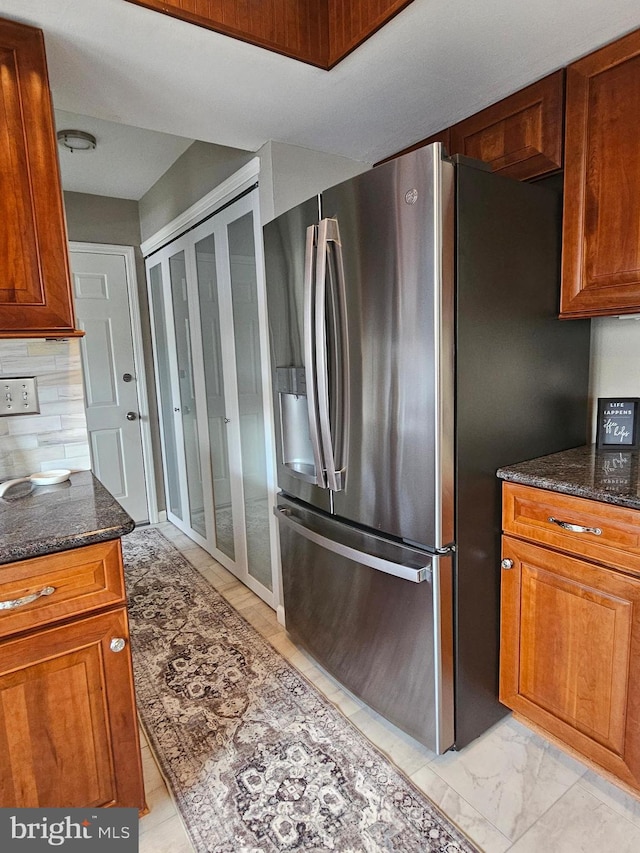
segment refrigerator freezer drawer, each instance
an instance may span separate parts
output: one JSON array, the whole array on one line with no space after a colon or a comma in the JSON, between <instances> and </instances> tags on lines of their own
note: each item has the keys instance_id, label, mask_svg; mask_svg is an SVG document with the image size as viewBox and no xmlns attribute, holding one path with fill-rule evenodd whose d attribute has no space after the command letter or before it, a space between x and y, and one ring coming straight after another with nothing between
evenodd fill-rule
<instances>
[{"instance_id":1,"label":"refrigerator freezer drawer","mask_svg":"<svg viewBox=\"0 0 640 853\"><path fill-rule=\"evenodd\" d=\"M418 583L427 580L431 574L431 555L398 544L392 543L337 522L331 522L332 538L321 532L298 521L290 508L286 506L278 506L275 512L281 524L286 525L310 541L340 556L349 558L369 567L403 579ZM359 543L368 541L378 553L371 553L372 548L368 551L359 550ZM392 557L380 556L378 552L383 552Z\"/></svg>"},{"instance_id":2,"label":"refrigerator freezer drawer","mask_svg":"<svg viewBox=\"0 0 640 853\"><path fill-rule=\"evenodd\" d=\"M453 665L452 642L451 558L430 555L368 534L286 500L279 501L289 514L279 513L286 626L293 639L309 651L313 657L345 687L399 727L439 754L453 745ZM412 582L388 571L393 566L424 576L422 582Z\"/></svg>"}]
</instances>

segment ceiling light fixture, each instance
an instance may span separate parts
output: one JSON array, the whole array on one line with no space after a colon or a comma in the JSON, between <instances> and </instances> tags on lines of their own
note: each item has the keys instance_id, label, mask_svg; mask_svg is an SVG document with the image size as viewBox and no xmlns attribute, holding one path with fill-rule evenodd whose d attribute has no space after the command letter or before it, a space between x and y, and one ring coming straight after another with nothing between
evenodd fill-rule
<instances>
[{"instance_id":1,"label":"ceiling light fixture","mask_svg":"<svg viewBox=\"0 0 640 853\"><path fill-rule=\"evenodd\" d=\"M67 129L58 131L57 136L58 142L72 153L75 151L82 151L91 150L96 148L96 137L84 131Z\"/></svg>"}]
</instances>

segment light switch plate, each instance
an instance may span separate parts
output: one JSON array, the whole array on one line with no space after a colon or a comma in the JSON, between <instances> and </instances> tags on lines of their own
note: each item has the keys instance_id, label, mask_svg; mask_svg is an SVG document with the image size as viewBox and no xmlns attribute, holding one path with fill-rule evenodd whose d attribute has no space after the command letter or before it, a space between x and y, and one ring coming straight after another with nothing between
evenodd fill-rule
<instances>
[{"instance_id":1,"label":"light switch plate","mask_svg":"<svg viewBox=\"0 0 640 853\"><path fill-rule=\"evenodd\" d=\"M37 390L36 377L0 377L0 416L35 414L40 412Z\"/></svg>"}]
</instances>

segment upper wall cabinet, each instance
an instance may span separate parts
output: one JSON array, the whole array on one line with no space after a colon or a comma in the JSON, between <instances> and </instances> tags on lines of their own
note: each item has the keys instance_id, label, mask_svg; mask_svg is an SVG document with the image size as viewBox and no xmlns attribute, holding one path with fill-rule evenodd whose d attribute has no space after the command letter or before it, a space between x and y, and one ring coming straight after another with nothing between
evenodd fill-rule
<instances>
[{"instance_id":1,"label":"upper wall cabinet","mask_svg":"<svg viewBox=\"0 0 640 853\"><path fill-rule=\"evenodd\" d=\"M469 156L490 164L493 171L521 180L530 179L562 169L562 140L564 73L560 70L451 127L451 153Z\"/></svg>"},{"instance_id":2,"label":"upper wall cabinet","mask_svg":"<svg viewBox=\"0 0 640 853\"><path fill-rule=\"evenodd\" d=\"M0 19L0 197L0 337L67 336L75 333L64 214L51 101L47 74L43 36L40 30L13 22Z\"/></svg>"},{"instance_id":3,"label":"upper wall cabinet","mask_svg":"<svg viewBox=\"0 0 640 853\"><path fill-rule=\"evenodd\" d=\"M566 115L561 316L570 317L636 313L640 310L640 31L636 31L571 65L567 70L567 98Z\"/></svg>"},{"instance_id":4,"label":"upper wall cabinet","mask_svg":"<svg viewBox=\"0 0 640 853\"><path fill-rule=\"evenodd\" d=\"M441 141L449 154L462 154L491 164L493 171L521 180L539 177L562 169L562 141L564 94L564 72L560 70L462 121L411 146L394 155L403 154L436 141Z\"/></svg>"}]
</instances>

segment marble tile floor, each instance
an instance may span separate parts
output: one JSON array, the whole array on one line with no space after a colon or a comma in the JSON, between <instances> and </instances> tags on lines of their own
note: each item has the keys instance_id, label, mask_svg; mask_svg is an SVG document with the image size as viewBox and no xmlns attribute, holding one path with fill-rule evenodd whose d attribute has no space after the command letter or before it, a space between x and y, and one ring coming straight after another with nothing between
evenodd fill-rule
<instances>
[{"instance_id":1,"label":"marble tile floor","mask_svg":"<svg viewBox=\"0 0 640 853\"><path fill-rule=\"evenodd\" d=\"M486 853L605 853L637 853L640 849L640 803L509 716L463 750L438 756L396 728L346 691L301 650L290 641L273 610L174 526L168 523L156 526L225 598L367 736L384 753ZM146 794L150 813L141 819L139 853L193 853L193 849L145 739L141 733Z\"/></svg>"}]
</instances>

